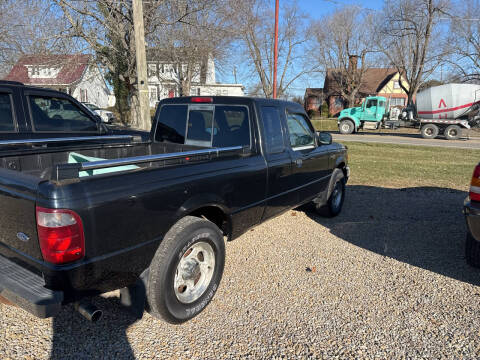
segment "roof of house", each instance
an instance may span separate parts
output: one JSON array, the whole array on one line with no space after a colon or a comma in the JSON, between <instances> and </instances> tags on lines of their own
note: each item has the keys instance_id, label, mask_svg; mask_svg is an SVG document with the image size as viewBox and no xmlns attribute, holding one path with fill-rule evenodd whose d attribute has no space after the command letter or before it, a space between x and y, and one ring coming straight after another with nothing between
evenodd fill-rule
<instances>
[{"instance_id":1,"label":"roof of house","mask_svg":"<svg viewBox=\"0 0 480 360\"><path fill-rule=\"evenodd\" d=\"M360 94L370 95L378 93L391 79L394 75L398 72L396 68L369 68L365 70L362 79L362 83L359 90ZM336 69L328 69L325 80L324 91L329 95L340 95L338 80L342 75L341 71Z\"/></svg>"},{"instance_id":2,"label":"roof of house","mask_svg":"<svg viewBox=\"0 0 480 360\"><path fill-rule=\"evenodd\" d=\"M76 82L81 79L91 59L91 55L85 54L80 54L78 55L26 55L21 57L13 67L8 75L4 78L5 80L16 81L31 85L68 85ZM54 68L61 67L56 77L48 78L33 78L28 76L28 70L27 66L48 66Z\"/></svg>"},{"instance_id":3,"label":"roof of house","mask_svg":"<svg viewBox=\"0 0 480 360\"><path fill-rule=\"evenodd\" d=\"M324 89L322 88L306 88L305 93L305 98L310 97L308 96L313 96L322 97L324 94Z\"/></svg>"}]
</instances>

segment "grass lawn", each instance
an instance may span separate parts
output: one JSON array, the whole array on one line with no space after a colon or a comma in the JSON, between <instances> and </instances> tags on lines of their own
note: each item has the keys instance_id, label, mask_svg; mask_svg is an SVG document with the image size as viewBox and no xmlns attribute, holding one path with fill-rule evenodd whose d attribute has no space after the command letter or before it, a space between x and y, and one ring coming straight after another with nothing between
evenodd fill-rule
<instances>
[{"instance_id":1,"label":"grass lawn","mask_svg":"<svg viewBox=\"0 0 480 360\"><path fill-rule=\"evenodd\" d=\"M468 190L474 167L480 160L480 150L472 150L439 148L384 144L371 144L355 142L341 142L348 146L349 160L351 171L351 177L348 183L388 187L417 187L422 186L441 187L462 190Z\"/></svg>"},{"instance_id":2,"label":"grass lawn","mask_svg":"<svg viewBox=\"0 0 480 360\"><path fill-rule=\"evenodd\" d=\"M337 120L335 119L312 119L311 121L313 125L317 131L337 131L338 129Z\"/></svg>"}]
</instances>

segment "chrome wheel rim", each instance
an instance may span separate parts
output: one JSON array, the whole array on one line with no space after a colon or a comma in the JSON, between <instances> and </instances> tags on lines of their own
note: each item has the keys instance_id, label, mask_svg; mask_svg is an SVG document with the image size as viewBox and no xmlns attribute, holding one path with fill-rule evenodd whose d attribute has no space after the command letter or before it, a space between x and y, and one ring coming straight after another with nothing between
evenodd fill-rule
<instances>
[{"instance_id":1,"label":"chrome wheel rim","mask_svg":"<svg viewBox=\"0 0 480 360\"><path fill-rule=\"evenodd\" d=\"M342 124L342 131L344 132L348 132L350 128L351 127L347 124Z\"/></svg>"},{"instance_id":2,"label":"chrome wheel rim","mask_svg":"<svg viewBox=\"0 0 480 360\"><path fill-rule=\"evenodd\" d=\"M449 133L449 136L453 137L457 136L457 133L456 129L450 129L448 135Z\"/></svg>"},{"instance_id":3,"label":"chrome wheel rim","mask_svg":"<svg viewBox=\"0 0 480 360\"><path fill-rule=\"evenodd\" d=\"M177 266L174 281L174 288L175 294L178 300L183 303L191 303L199 299L207 289L212 279L215 266L215 254L211 245L206 242L198 242L189 247L182 256Z\"/></svg>"}]
</instances>

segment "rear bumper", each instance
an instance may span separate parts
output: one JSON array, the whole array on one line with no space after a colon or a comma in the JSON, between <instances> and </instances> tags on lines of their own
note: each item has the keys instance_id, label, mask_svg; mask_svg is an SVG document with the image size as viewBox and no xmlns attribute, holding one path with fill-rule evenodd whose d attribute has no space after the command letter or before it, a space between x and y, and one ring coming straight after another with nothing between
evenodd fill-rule
<instances>
[{"instance_id":1,"label":"rear bumper","mask_svg":"<svg viewBox=\"0 0 480 360\"><path fill-rule=\"evenodd\" d=\"M54 316L60 311L63 299L63 292L51 290L44 287L45 283L42 277L33 273L14 262L0 255L0 296L17 306L40 318L45 318Z\"/></svg>"},{"instance_id":2,"label":"rear bumper","mask_svg":"<svg viewBox=\"0 0 480 360\"><path fill-rule=\"evenodd\" d=\"M468 230L473 237L476 241L480 241L480 203L472 203L469 198L466 198L464 204L463 212L465 216Z\"/></svg>"}]
</instances>

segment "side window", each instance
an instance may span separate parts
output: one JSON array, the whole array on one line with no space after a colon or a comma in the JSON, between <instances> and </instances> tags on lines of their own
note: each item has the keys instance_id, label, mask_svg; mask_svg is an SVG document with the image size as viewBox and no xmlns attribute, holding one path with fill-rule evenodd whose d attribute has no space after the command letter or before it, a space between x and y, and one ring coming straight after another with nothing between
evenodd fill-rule
<instances>
[{"instance_id":1,"label":"side window","mask_svg":"<svg viewBox=\"0 0 480 360\"><path fill-rule=\"evenodd\" d=\"M250 126L247 108L242 106L215 106L215 118L213 132L213 147L245 146L250 145Z\"/></svg>"},{"instance_id":2,"label":"side window","mask_svg":"<svg viewBox=\"0 0 480 360\"><path fill-rule=\"evenodd\" d=\"M212 142L213 122L213 109L190 108L189 113L186 132L187 131L185 142L186 145L193 145L207 147L211 147Z\"/></svg>"},{"instance_id":3,"label":"side window","mask_svg":"<svg viewBox=\"0 0 480 360\"><path fill-rule=\"evenodd\" d=\"M284 151L285 147L281 123L280 113L277 107L267 106L262 106L261 109L262 121L264 129L265 136L266 150L268 154L280 153Z\"/></svg>"},{"instance_id":4,"label":"side window","mask_svg":"<svg viewBox=\"0 0 480 360\"><path fill-rule=\"evenodd\" d=\"M287 113L287 123L289 134L290 143L294 151L295 150L302 150L307 148L311 148L315 146L314 137L312 130L309 124L303 115L297 114Z\"/></svg>"},{"instance_id":5,"label":"side window","mask_svg":"<svg viewBox=\"0 0 480 360\"><path fill-rule=\"evenodd\" d=\"M188 105L164 105L161 109L160 113L157 119L157 126L155 134L155 141L165 141L182 144L185 144L186 122L188 110Z\"/></svg>"},{"instance_id":6,"label":"side window","mask_svg":"<svg viewBox=\"0 0 480 360\"><path fill-rule=\"evenodd\" d=\"M366 109L367 108L376 107L377 105L377 100L375 99L371 99L373 100L369 100L367 103Z\"/></svg>"},{"instance_id":7,"label":"side window","mask_svg":"<svg viewBox=\"0 0 480 360\"><path fill-rule=\"evenodd\" d=\"M13 117L11 98L9 94L4 93L0 93L0 131L14 131L15 127Z\"/></svg>"},{"instance_id":8,"label":"side window","mask_svg":"<svg viewBox=\"0 0 480 360\"><path fill-rule=\"evenodd\" d=\"M97 123L82 110L73 103L66 99L40 96L29 96L31 112L34 129L38 131L65 132L65 131L84 132L97 132Z\"/></svg>"}]
</instances>

